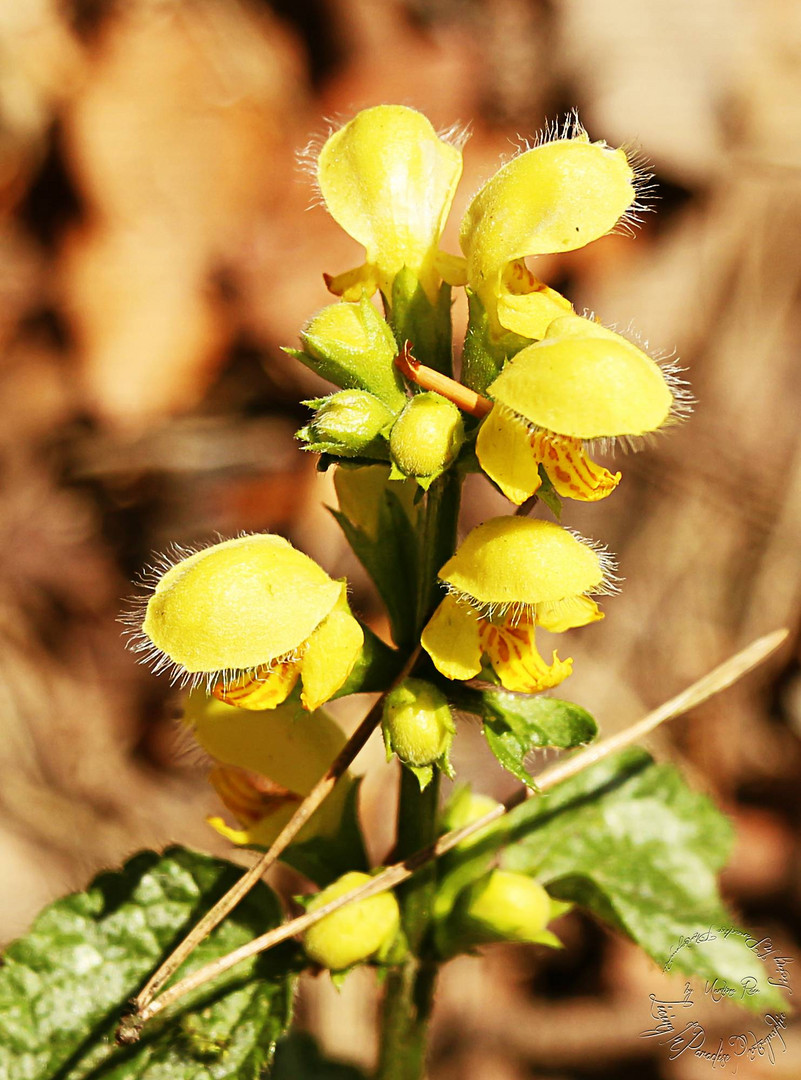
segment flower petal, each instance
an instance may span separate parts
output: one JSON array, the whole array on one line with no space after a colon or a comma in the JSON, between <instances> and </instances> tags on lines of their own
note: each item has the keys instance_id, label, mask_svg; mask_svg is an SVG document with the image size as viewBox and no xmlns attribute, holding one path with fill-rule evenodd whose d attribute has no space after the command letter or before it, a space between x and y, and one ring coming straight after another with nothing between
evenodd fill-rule
<instances>
[{"instance_id":1,"label":"flower petal","mask_svg":"<svg viewBox=\"0 0 801 1080\"><path fill-rule=\"evenodd\" d=\"M604 614L600 610L596 602L589 597L581 596L576 596L553 602L543 603L536 605L536 624L540 626L547 631L556 633L583 626L604 618Z\"/></svg>"},{"instance_id":2,"label":"flower petal","mask_svg":"<svg viewBox=\"0 0 801 1080\"><path fill-rule=\"evenodd\" d=\"M658 429L669 417L673 404L673 396L662 369L645 353L620 335L590 320L577 316L562 316L550 324L544 339L522 349L504 368L488 389L489 396L543 429L573 438L590 439L628 435L635 436Z\"/></svg>"},{"instance_id":3,"label":"flower petal","mask_svg":"<svg viewBox=\"0 0 801 1080\"><path fill-rule=\"evenodd\" d=\"M542 463L555 489L560 496L583 501L599 501L612 493L620 481L621 472L613 474L590 459L584 451L581 440L554 435L548 432L536 432L530 436L530 446L534 459Z\"/></svg>"},{"instance_id":4,"label":"flower petal","mask_svg":"<svg viewBox=\"0 0 801 1080\"><path fill-rule=\"evenodd\" d=\"M572 305L565 297L539 282L535 290L523 293L504 292L499 295L497 302L497 317L502 327L523 337L538 340L544 337L548 327L555 319L572 311Z\"/></svg>"},{"instance_id":5,"label":"flower petal","mask_svg":"<svg viewBox=\"0 0 801 1080\"><path fill-rule=\"evenodd\" d=\"M302 703L307 710L312 711L330 699L345 682L350 674L364 644L364 635L360 625L347 608L347 603L343 586L342 598L336 609L327 617L310 637L301 661L303 688L301 696Z\"/></svg>"},{"instance_id":6,"label":"flower petal","mask_svg":"<svg viewBox=\"0 0 801 1080\"><path fill-rule=\"evenodd\" d=\"M526 693L535 693L556 686L572 673L572 659L561 661L554 650L551 666L546 664L536 648L534 622L522 620L512 625L506 622L499 624L482 621L480 629L481 644L502 684L507 690Z\"/></svg>"},{"instance_id":7,"label":"flower petal","mask_svg":"<svg viewBox=\"0 0 801 1080\"><path fill-rule=\"evenodd\" d=\"M256 534L219 543L180 560L160 578L148 603L142 629L157 648L167 655L175 665L190 673L257 668L298 648L333 608L342 589L315 562L278 535Z\"/></svg>"},{"instance_id":8,"label":"flower petal","mask_svg":"<svg viewBox=\"0 0 801 1080\"><path fill-rule=\"evenodd\" d=\"M358 302L364 294L371 297L378 287L378 278L374 267L366 263L357 267L334 276L326 274L323 275L328 291L348 302Z\"/></svg>"},{"instance_id":9,"label":"flower petal","mask_svg":"<svg viewBox=\"0 0 801 1080\"><path fill-rule=\"evenodd\" d=\"M323 709L313 713L305 712L296 701L283 704L268 712L255 713L234 708L195 690L187 698L183 720L205 752L221 764L237 767L270 780L273 784L302 796L308 794L345 744L346 738L338 724Z\"/></svg>"},{"instance_id":10,"label":"flower petal","mask_svg":"<svg viewBox=\"0 0 801 1080\"><path fill-rule=\"evenodd\" d=\"M421 644L430 657L438 671L447 678L454 680L465 680L476 676L481 670L481 648L479 642L479 617L469 605L457 602L455 598L448 595L443 600L430 619L421 636Z\"/></svg>"},{"instance_id":11,"label":"flower petal","mask_svg":"<svg viewBox=\"0 0 801 1080\"><path fill-rule=\"evenodd\" d=\"M599 555L590 545L555 523L540 519L514 516L494 518L473 529L459 547L456 553L439 571L439 578L486 607L522 607L589 593L602 585L605 565Z\"/></svg>"},{"instance_id":12,"label":"flower petal","mask_svg":"<svg viewBox=\"0 0 801 1080\"><path fill-rule=\"evenodd\" d=\"M476 454L483 470L498 486L506 497L518 506L539 489L542 481L538 469L538 462L532 452L528 425L503 406L494 405L480 428L476 443Z\"/></svg>"},{"instance_id":13,"label":"flower petal","mask_svg":"<svg viewBox=\"0 0 801 1080\"><path fill-rule=\"evenodd\" d=\"M317 168L318 183L329 212L345 231L366 248L367 262L376 267L382 293L390 297L392 278L404 265L410 268L420 279L431 300L435 301L438 284L435 262L439 240L462 169L461 151L438 137L429 120L419 112L402 106L384 105L364 110L328 138L319 156Z\"/></svg>"},{"instance_id":14,"label":"flower petal","mask_svg":"<svg viewBox=\"0 0 801 1080\"><path fill-rule=\"evenodd\" d=\"M529 256L575 250L608 233L635 200L634 173L623 150L612 149L602 142L592 143L584 132L575 138L546 143L518 155L501 168L480 190L468 208L461 226L460 243L468 261L470 282L480 291L484 284L498 286L500 274L509 262Z\"/></svg>"},{"instance_id":15,"label":"flower petal","mask_svg":"<svg viewBox=\"0 0 801 1080\"><path fill-rule=\"evenodd\" d=\"M279 664L271 669L261 668L253 672L244 674L231 681L219 680L213 689L213 695L220 701L231 706L253 711L272 710L284 702L292 691L299 677L298 662L290 660Z\"/></svg>"}]
</instances>

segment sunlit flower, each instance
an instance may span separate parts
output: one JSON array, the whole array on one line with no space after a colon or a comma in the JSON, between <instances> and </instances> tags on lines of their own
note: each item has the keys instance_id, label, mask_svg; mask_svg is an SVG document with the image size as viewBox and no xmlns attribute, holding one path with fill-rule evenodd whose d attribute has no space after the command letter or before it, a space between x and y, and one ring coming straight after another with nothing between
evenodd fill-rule
<instances>
[{"instance_id":1,"label":"sunlit flower","mask_svg":"<svg viewBox=\"0 0 801 1080\"><path fill-rule=\"evenodd\" d=\"M542 340L519 351L486 391L494 406L480 429L475 450L483 469L513 503L520 504L541 487L541 467L560 496L587 501L601 500L612 492L621 478L593 462L585 451L586 442L622 439L629 441L657 430L687 407L686 391L671 368L663 367L622 336L585 317L565 316L552 321Z\"/></svg>"},{"instance_id":2,"label":"sunlit flower","mask_svg":"<svg viewBox=\"0 0 801 1080\"><path fill-rule=\"evenodd\" d=\"M642 189L642 179L622 149L612 149L603 142L592 142L574 117L562 131L550 130L538 145L523 151L504 165L479 191L468 208L461 225L460 242L467 261L467 283L486 308L492 333L498 338L508 331L529 339L541 339L550 321L573 310L569 301L534 277L524 262L526 257L566 252L580 248L610 232L622 219L635 219L637 191Z\"/></svg>"},{"instance_id":3,"label":"sunlit flower","mask_svg":"<svg viewBox=\"0 0 801 1080\"><path fill-rule=\"evenodd\" d=\"M391 302L393 277L405 266L416 275L431 302L435 302L441 279L461 275L461 260L438 253L438 245L463 166L458 137L439 137L428 119L416 110L396 105L382 105L360 111L353 119L327 138L317 158L316 173L319 189L328 211L343 229L366 249L366 261L362 266L333 278L326 278L329 290L347 300L358 300L365 291L370 295L378 288Z\"/></svg>"},{"instance_id":4,"label":"sunlit flower","mask_svg":"<svg viewBox=\"0 0 801 1080\"><path fill-rule=\"evenodd\" d=\"M439 671L449 679L467 680L481 673L483 655L487 657L501 684L508 690L532 693L560 684L572 671L572 659L560 660L555 651L549 666L538 653L535 642L535 627L558 633L604 617L588 594L609 591L610 558L554 522L521 517L503 517L490 520L474 529L438 574L449 591L424 630L421 643Z\"/></svg>"},{"instance_id":5,"label":"sunlit flower","mask_svg":"<svg viewBox=\"0 0 801 1080\"><path fill-rule=\"evenodd\" d=\"M315 562L278 535L258 534L222 542L160 567L133 647L151 661L155 671L168 670L179 681L205 685L224 701L249 709L272 709L287 698L301 677L303 706L311 711L327 700L345 683L363 646L363 632L348 608L345 582L332 580Z\"/></svg>"},{"instance_id":6,"label":"sunlit flower","mask_svg":"<svg viewBox=\"0 0 801 1080\"><path fill-rule=\"evenodd\" d=\"M200 745L215 762L208 778L222 801L242 828L231 827L219 817L209 817L209 825L235 844L268 847L339 753L346 741L344 733L324 710L307 713L296 703L285 703L266 713L245 712L207 695L200 688L189 695L183 719ZM299 834L298 843L319 836L328 837L336 834L353 779L346 773Z\"/></svg>"}]
</instances>

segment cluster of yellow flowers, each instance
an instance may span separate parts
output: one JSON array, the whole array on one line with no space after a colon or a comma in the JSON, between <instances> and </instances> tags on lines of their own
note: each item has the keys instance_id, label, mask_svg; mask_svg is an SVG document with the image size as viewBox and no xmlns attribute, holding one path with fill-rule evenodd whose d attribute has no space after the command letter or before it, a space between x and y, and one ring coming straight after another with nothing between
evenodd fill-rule
<instances>
[{"instance_id":1,"label":"cluster of yellow flowers","mask_svg":"<svg viewBox=\"0 0 801 1080\"><path fill-rule=\"evenodd\" d=\"M569 301L535 277L525 259L579 249L635 216L646 179L621 150L591 140L575 119L514 156L474 195L460 224L460 257L440 251L440 240L462 170L461 134L438 134L424 115L400 105L366 109L328 137L313 158L321 198L334 219L366 250L363 264L325 281L338 300L312 318L301 335L301 358L342 389L312 403L316 416L300 434L308 448L341 459L388 463L379 484L412 477L424 489L458 461L466 443L486 475L517 506L542 489L564 498L593 501L609 496L621 479L590 458L591 444L635 439L660 428L681 413L686 401L676 377L628 339L573 309ZM189 710L199 740L222 762L213 778L219 794L246 827L232 838L264 841L307 785L308 769L277 790L261 791L252 776L253 754L231 754L215 735L226 709L272 710L280 728L285 710L313 712L342 690L363 649L364 631L349 609L346 588L279 536L255 535L227 541L185 557L162 574L148 603L137 647L180 678L205 685L218 700ZM536 649L535 628L559 633L603 618L593 596L610 589L611 561L603 552L557 523L520 516L497 517L475 528L438 572L446 594L422 631L421 643L439 672L449 680L468 680L483 672L509 690L532 694L557 685L571 673L571 659L545 661ZM399 349L391 331L400 282L411 282L434 312L450 305L450 286L466 287L472 312L461 385L439 372L410 397L394 361ZM447 724L436 737L436 761L447 761ZM389 321L382 320L369 298L379 291ZM467 356L471 339L481 358Z\"/></svg>"}]
</instances>

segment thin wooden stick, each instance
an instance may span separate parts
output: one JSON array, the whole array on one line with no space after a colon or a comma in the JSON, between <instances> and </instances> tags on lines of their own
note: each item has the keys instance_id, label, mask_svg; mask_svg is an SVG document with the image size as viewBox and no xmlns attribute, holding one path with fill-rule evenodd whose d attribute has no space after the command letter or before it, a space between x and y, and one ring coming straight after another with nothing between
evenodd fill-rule
<instances>
[{"instance_id":1,"label":"thin wooden stick","mask_svg":"<svg viewBox=\"0 0 801 1080\"><path fill-rule=\"evenodd\" d=\"M305 798L269 848L228 892L204 915L148 981L133 1003L134 1012L122 1023L129 1036L126 1040L122 1032L123 1041L135 1041L130 1037L137 1023L158 991L193 950L243 898L290 844L328 795L365 744L381 719L385 694L381 696L362 721L327 771ZM419 655L419 646L412 654L392 684L393 687L403 680L411 670Z\"/></svg>"},{"instance_id":2,"label":"thin wooden stick","mask_svg":"<svg viewBox=\"0 0 801 1080\"><path fill-rule=\"evenodd\" d=\"M412 354L410 342L406 341L401 351L395 358L395 364L406 378L426 390L431 390L449 399L461 410L478 418L485 416L492 407L491 401L453 379L417 361Z\"/></svg>"},{"instance_id":3,"label":"thin wooden stick","mask_svg":"<svg viewBox=\"0 0 801 1080\"><path fill-rule=\"evenodd\" d=\"M496 821L532 796L548 790L645 736L661 724L686 712L728 687L761 662L784 642L788 635L788 630L779 630L758 639L714 669L708 674L625 730L608 737L545 769L535 779L537 789L524 788L476 821L445 834L432 845L389 867L363 885L317 909L281 925L194 972L170 988L140 1013L139 1022L143 1024L186 994L218 976L233 966L302 932L319 920L348 903L366 899L392 888L406 880L423 865L452 849L467 838Z\"/></svg>"}]
</instances>

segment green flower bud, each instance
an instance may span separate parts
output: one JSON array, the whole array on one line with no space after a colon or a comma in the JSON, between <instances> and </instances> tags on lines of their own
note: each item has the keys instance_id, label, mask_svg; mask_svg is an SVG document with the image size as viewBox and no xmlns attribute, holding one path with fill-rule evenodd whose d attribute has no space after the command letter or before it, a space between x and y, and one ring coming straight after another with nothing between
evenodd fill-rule
<instances>
[{"instance_id":1,"label":"green flower bud","mask_svg":"<svg viewBox=\"0 0 801 1080\"><path fill-rule=\"evenodd\" d=\"M397 347L391 329L366 297L357 303L340 302L325 307L312 318L300 334L303 350L286 350L322 377L345 389L363 389L375 395L396 414L402 409L406 400L402 380L394 364Z\"/></svg>"},{"instance_id":2,"label":"green flower bud","mask_svg":"<svg viewBox=\"0 0 801 1080\"><path fill-rule=\"evenodd\" d=\"M433 777L433 768L436 764L448 775L452 775L449 754L455 727L447 700L443 694L432 685L419 679L408 678L386 696L382 726L388 762L395 753L401 761L415 772L423 788Z\"/></svg>"},{"instance_id":3,"label":"green flower bud","mask_svg":"<svg viewBox=\"0 0 801 1080\"><path fill-rule=\"evenodd\" d=\"M392 892L385 892L364 900L348 904L325 917L307 929L303 937L305 952L316 964L334 971L341 971L373 957L381 957L392 945L400 928L400 914L397 900ZM306 908L309 913L313 912L370 880L369 874L350 871L316 895Z\"/></svg>"},{"instance_id":4,"label":"green flower bud","mask_svg":"<svg viewBox=\"0 0 801 1080\"><path fill-rule=\"evenodd\" d=\"M392 429L390 443L394 477L414 476L424 489L454 461L464 441L464 431L461 414L454 404L437 393L426 392L414 396L406 405Z\"/></svg>"},{"instance_id":5,"label":"green flower bud","mask_svg":"<svg viewBox=\"0 0 801 1080\"><path fill-rule=\"evenodd\" d=\"M546 929L548 922L565 912L570 905L553 900L539 883L524 874L495 869L467 886L459 895L445 926L439 935L438 942L441 951L448 956L486 944L505 941L545 944L554 947L561 947L561 942L553 933Z\"/></svg>"},{"instance_id":6,"label":"green flower bud","mask_svg":"<svg viewBox=\"0 0 801 1080\"><path fill-rule=\"evenodd\" d=\"M441 827L442 833L459 829L478 820L490 811L502 805L488 795L473 792L466 786L455 791L442 816ZM456 851L463 851L481 841L486 836L486 831L482 829L469 836L457 846Z\"/></svg>"},{"instance_id":7,"label":"green flower bud","mask_svg":"<svg viewBox=\"0 0 801 1080\"><path fill-rule=\"evenodd\" d=\"M316 409L315 415L309 424L296 433L296 437L304 441L304 449L344 457L362 457L388 459L389 453L386 439L395 416L375 395L362 390L343 390L327 397L304 402L309 406Z\"/></svg>"}]
</instances>

